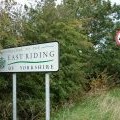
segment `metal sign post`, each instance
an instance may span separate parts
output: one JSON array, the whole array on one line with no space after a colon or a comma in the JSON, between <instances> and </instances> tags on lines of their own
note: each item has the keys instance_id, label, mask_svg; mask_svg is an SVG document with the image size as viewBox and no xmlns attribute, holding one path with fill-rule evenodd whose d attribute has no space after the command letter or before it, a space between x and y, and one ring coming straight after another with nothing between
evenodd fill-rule
<instances>
[{"instance_id":1,"label":"metal sign post","mask_svg":"<svg viewBox=\"0 0 120 120\"><path fill-rule=\"evenodd\" d=\"M1 50L0 55L0 60L2 64L0 67L0 72L6 72L13 73L13 120L17 120L17 106L16 83L16 73L21 72L54 72L59 70L59 46L58 42L52 42L48 43L40 44L35 45L25 46L13 48L10 48ZM50 84L49 73L46 73L45 76L45 85L46 103L46 120L50 120Z\"/></svg>"},{"instance_id":2,"label":"metal sign post","mask_svg":"<svg viewBox=\"0 0 120 120\"><path fill-rule=\"evenodd\" d=\"M17 107L16 102L17 104L16 99L16 73L13 73L13 120L17 120Z\"/></svg>"},{"instance_id":3,"label":"metal sign post","mask_svg":"<svg viewBox=\"0 0 120 120\"><path fill-rule=\"evenodd\" d=\"M45 76L45 86L46 100L46 120L50 120L50 82L49 73L46 73Z\"/></svg>"}]
</instances>

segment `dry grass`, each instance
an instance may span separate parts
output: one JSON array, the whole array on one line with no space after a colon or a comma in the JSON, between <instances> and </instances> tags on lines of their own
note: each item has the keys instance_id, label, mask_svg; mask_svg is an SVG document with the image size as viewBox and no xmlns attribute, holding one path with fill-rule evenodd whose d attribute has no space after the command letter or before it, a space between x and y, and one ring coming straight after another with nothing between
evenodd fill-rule
<instances>
[{"instance_id":1,"label":"dry grass","mask_svg":"<svg viewBox=\"0 0 120 120\"><path fill-rule=\"evenodd\" d=\"M52 118L52 120L120 120L120 97L119 92L120 94L120 89L118 88L113 90L112 90L108 92L104 92L100 95L92 96L87 96L87 98L81 102L70 108L65 108L63 109Z\"/></svg>"},{"instance_id":2,"label":"dry grass","mask_svg":"<svg viewBox=\"0 0 120 120\"><path fill-rule=\"evenodd\" d=\"M108 93L109 94L103 95L99 98L98 105L98 106L100 113L101 118L102 120L104 116L108 114L108 117L112 120L120 120L120 99L112 96Z\"/></svg>"}]
</instances>

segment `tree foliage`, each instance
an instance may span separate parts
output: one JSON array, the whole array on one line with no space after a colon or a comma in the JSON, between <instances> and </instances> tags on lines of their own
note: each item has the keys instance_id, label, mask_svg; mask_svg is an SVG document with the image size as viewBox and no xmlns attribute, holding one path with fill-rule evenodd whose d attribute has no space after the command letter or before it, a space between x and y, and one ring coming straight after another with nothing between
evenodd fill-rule
<instances>
[{"instance_id":1,"label":"tree foliage","mask_svg":"<svg viewBox=\"0 0 120 120\"><path fill-rule=\"evenodd\" d=\"M100 76L102 76L103 71L105 71L106 76L116 75L116 79L111 79L110 84L119 82L119 77L120 77L117 73L119 72L119 47L116 46L114 40L115 32L119 27L119 21L120 13L118 5L112 5L109 0L108 1L98 0L88 0L90 1L82 0L63 0L63 4L56 6L54 1L48 0L42 6L39 2L35 8L29 7L25 5L24 15L19 12L21 11L15 11L17 12L11 10L15 4L12 0L5 3L5 8L0 9L0 42L1 48L15 47L18 46L37 44L41 43L54 41L58 41L60 45L60 67L59 71L51 74L51 94L52 106L56 107L66 102L74 101L82 96L84 92L89 90L91 86L90 85L91 80L96 79ZM44 104L45 100L44 89L44 73L18 73L18 107L19 109L18 114L21 119L41 119L44 115ZM9 119L12 115L7 113L11 110L11 94L12 82L10 81L11 75L9 74L1 74L0 79L0 91L1 100L6 102L0 103L0 116L2 120L7 116ZM2 112L2 108L6 105L10 109L7 111Z\"/></svg>"}]
</instances>

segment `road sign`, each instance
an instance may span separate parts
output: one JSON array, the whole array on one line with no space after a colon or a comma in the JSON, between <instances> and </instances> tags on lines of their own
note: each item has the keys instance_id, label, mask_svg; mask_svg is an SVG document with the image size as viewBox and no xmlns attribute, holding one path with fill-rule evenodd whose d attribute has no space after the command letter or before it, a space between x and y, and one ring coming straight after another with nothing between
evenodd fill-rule
<instances>
[{"instance_id":1,"label":"road sign","mask_svg":"<svg viewBox=\"0 0 120 120\"><path fill-rule=\"evenodd\" d=\"M120 30L116 32L116 37L115 37L117 45L119 45L120 47Z\"/></svg>"},{"instance_id":2,"label":"road sign","mask_svg":"<svg viewBox=\"0 0 120 120\"><path fill-rule=\"evenodd\" d=\"M50 42L52 43L48 43L33 45L28 46L13 48L5 49L1 50L0 55L0 72L15 72L13 73L20 72L41 72L58 71L59 67L59 62L58 57L59 59L58 51L59 53L58 46L58 42Z\"/></svg>"},{"instance_id":3,"label":"road sign","mask_svg":"<svg viewBox=\"0 0 120 120\"><path fill-rule=\"evenodd\" d=\"M0 51L0 72L13 72L13 120L17 120L17 94L16 87L17 89L16 83L17 85L16 76L16 72L46 72L45 74L45 84L46 90L45 88L46 98L46 120L50 120L50 82L49 73L47 73L47 72L58 71L59 67L59 49L58 42L50 42L52 43L47 43L34 45L21 47L14 48L4 49Z\"/></svg>"}]
</instances>

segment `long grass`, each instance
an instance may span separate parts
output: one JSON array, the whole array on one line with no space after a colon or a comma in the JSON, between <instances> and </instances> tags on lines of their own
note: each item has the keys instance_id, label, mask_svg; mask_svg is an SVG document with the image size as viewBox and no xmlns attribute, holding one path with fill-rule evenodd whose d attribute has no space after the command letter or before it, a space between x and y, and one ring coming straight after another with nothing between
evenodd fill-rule
<instances>
[{"instance_id":1,"label":"long grass","mask_svg":"<svg viewBox=\"0 0 120 120\"><path fill-rule=\"evenodd\" d=\"M120 88L116 88L114 89L113 89L107 92L103 93L100 95L92 96L90 95L86 97L83 101L78 103L75 105L71 107L68 107L64 108L57 113L55 113L53 117L52 116L51 120L120 120Z\"/></svg>"}]
</instances>

